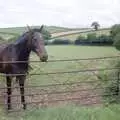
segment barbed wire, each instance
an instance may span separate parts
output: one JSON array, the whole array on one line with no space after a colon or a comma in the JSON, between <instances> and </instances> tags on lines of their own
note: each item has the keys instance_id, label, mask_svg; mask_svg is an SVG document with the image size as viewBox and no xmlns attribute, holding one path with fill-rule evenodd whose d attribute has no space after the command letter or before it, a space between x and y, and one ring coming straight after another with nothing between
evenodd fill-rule
<instances>
[{"instance_id":1,"label":"barbed wire","mask_svg":"<svg viewBox=\"0 0 120 120\"><path fill-rule=\"evenodd\" d=\"M36 85L25 85L24 87L27 88L41 88L50 87L63 86L68 86L69 85L70 86L75 85L79 86L81 84L87 83L91 84L96 82L96 83L101 81L97 80L89 80L85 81L81 80L82 81L74 82L76 81L72 82L67 82L63 83L65 82L61 83L48 84ZM16 87L0 87L0 90L4 89L2 90L9 88L13 89L22 88L22 87L18 86L14 86ZM110 80L105 79L103 80L104 82L111 81L116 81L119 79L114 77L112 78L108 79Z\"/></svg>"},{"instance_id":2,"label":"barbed wire","mask_svg":"<svg viewBox=\"0 0 120 120\"><path fill-rule=\"evenodd\" d=\"M45 63L50 62L62 62L75 61L80 61L84 60L82 61L89 60L95 60L108 59L116 58L120 58L120 56L111 56L107 57L99 57L87 58L83 58L69 59L62 59L50 60ZM35 63L39 62L40 64L40 61L4 61L0 61L0 65L1 64L5 63L3 64L7 63L5 64L10 63L26 63L30 62L34 63L35 62Z\"/></svg>"},{"instance_id":3,"label":"barbed wire","mask_svg":"<svg viewBox=\"0 0 120 120\"><path fill-rule=\"evenodd\" d=\"M59 74L68 74L66 73L70 74L75 73L80 73L85 72L83 73L88 72L98 71L111 70L115 70L120 69L120 67L112 67L110 68L99 68L85 69L79 70L69 71L65 71L61 72L63 71L59 72L55 72L41 73L35 73L23 74L19 73L21 74L1 74L1 76L13 76L11 77L18 76L23 76L26 75L24 76L28 75L32 76L41 75L46 75Z\"/></svg>"}]
</instances>

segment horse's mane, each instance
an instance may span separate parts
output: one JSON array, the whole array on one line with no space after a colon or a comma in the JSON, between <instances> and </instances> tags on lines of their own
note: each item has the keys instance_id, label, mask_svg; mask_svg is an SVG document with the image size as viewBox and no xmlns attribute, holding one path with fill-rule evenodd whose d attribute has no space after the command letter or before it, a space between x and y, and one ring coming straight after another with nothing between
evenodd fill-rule
<instances>
[{"instance_id":1,"label":"horse's mane","mask_svg":"<svg viewBox=\"0 0 120 120\"><path fill-rule=\"evenodd\" d=\"M23 41L24 40L25 40L26 35L31 31L27 31L25 32L20 36L19 37L16 41L16 45L17 44ZM40 29L36 28L30 30L33 32L41 32Z\"/></svg>"}]
</instances>

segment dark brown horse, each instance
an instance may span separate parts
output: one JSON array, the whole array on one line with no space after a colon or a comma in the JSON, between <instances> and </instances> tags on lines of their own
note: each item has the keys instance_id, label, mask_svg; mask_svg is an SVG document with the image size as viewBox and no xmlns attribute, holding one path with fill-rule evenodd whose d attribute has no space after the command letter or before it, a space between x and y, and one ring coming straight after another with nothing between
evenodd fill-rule
<instances>
[{"instance_id":1,"label":"dark brown horse","mask_svg":"<svg viewBox=\"0 0 120 120\"><path fill-rule=\"evenodd\" d=\"M19 82L21 97L21 101L23 105L23 109L26 109L26 106L24 94L24 84L26 77L26 75L28 71L29 63L27 61L29 61L29 57L32 50L34 52L41 58L39 59L43 62L46 62L48 58L48 56L44 45L44 41L41 32L43 27L42 25L40 29L30 29L32 28L28 27L29 30L23 34L23 35L18 38L15 43L3 45L0 46L0 73L6 74L7 93L8 97L7 98L8 110L12 109L11 108L11 86L12 78L15 77L17 78L15 79L19 81ZM17 61L25 61L27 62L15 62ZM9 61L8 63L4 61Z\"/></svg>"}]
</instances>

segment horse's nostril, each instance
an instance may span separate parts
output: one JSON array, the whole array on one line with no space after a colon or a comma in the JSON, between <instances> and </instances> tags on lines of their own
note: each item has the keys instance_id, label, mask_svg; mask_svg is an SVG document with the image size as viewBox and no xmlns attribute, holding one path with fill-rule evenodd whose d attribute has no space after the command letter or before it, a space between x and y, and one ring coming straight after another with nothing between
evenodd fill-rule
<instances>
[{"instance_id":1,"label":"horse's nostril","mask_svg":"<svg viewBox=\"0 0 120 120\"><path fill-rule=\"evenodd\" d=\"M48 56L43 56L41 59L42 62L46 62L48 58Z\"/></svg>"}]
</instances>

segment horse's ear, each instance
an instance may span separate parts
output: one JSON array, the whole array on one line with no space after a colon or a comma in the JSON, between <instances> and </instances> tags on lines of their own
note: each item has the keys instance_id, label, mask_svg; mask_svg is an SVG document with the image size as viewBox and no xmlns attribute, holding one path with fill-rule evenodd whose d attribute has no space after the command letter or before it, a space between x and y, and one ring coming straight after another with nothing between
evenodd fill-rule
<instances>
[{"instance_id":1,"label":"horse's ear","mask_svg":"<svg viewBox=\"0 0 120 120\"><path fill-rule=\"evenodd\" d=\"M40 31L41 33L44 26L42 25L40 28Z\"/></svg>"},{"instance_id":2,"label":"horse's ear","mask_svg":"<svg viewBox=\"0 0 120 120\"><path fill-rule=\"evenodd\" d=\"M29 25L27 23L27 29L30 31L32 31Z\"/></svg>"}]
</instances>

